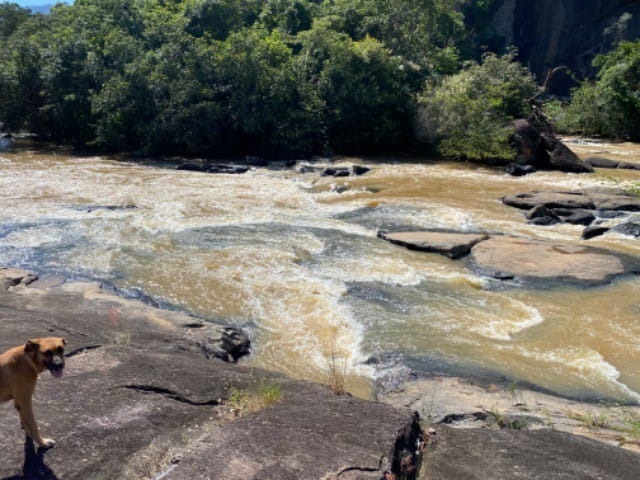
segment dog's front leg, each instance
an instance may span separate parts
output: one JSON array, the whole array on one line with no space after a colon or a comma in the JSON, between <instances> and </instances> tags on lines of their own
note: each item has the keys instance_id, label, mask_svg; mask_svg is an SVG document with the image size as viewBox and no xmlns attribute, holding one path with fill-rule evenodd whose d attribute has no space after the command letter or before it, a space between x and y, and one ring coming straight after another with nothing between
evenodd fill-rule
<instances>
[{"instance_id":1,"label":"dog's front leg","mask_svg":"<svg viewBox=\"0 0 640 480\"><path fill-rule=\"evenodd\" d=\"M15 407L18 411L22 426L26 434L36 442L40 447L49 448L55 445L55 440L48 438L42 438L39 432L38 427L33 412L31 397L31 395L16 396L14 400Z\"/></svg>"}]
</instances>

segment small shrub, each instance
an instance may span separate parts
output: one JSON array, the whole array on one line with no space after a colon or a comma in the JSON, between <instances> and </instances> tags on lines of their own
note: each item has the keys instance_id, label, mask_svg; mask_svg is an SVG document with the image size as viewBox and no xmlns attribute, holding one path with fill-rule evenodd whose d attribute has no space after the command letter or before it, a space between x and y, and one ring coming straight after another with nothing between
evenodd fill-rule
<instances>
[{"instance_id":1,"label":"small shrub","mask_svg":"<svg viewBox=\"0 0 640 480\"><path fill-rule=\"evenodd\" d=\"M230 396L226 403L233 409L236 416L238 416L249 413L253 413L278 403L282 398L283 394L280 385L262 381L257 387L246 389L242 389L232 388Z\"/></svg>"}]
</instances>

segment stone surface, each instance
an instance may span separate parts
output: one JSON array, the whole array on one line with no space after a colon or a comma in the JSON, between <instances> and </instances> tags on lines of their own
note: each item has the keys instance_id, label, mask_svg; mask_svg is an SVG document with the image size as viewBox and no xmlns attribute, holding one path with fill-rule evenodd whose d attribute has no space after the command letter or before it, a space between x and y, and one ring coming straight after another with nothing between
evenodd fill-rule
<instances>
[{"instance_id":1,"label":"stone surface","mask_svg":"<svg viewBox=\"0 0 640 480\"><path fill-rule=\"evenodd\" d=\"M591 165L583 161L559 139L549 133L542 133L527 120L523 119L513 121L514 134L512 139L518 153L514 164L545 170L557 170L576 173L590 173L594 171ZM508 170L523 172L523 170L512 167Z\"/></svg>"},{"instance_id":2,"label":"stone surface","mask_svg":"<svg viewBox=\"0 0 640 480\"><path fill-rule=\"evenodd\" d=\"M532 191L503 197L502 202L507 205L521 209L530 210L536 207L541 206L551 209L556 208L581 209L594 210L596 207L594 201L586 194L579 192L559 192L537 191Z\"/></svg>"},{"instance_id":3,"label":"stone surface","mask_svg":"<svg viewBox=\"0 0 640 480\"><path fill-rule=\"evenodd\" d=\"M450 233L446 232L424 231L413 231L411 232L379 232L379 237L392 243L406 247L410 249L442 254L451 258L456 259L468 254L473 246L489 237L485 234Z\"/></svg>"},{"instance_id":4,"label":"stone surface","mask_svg":"<svg viewBox=\"0 0 640 480\"><path fill-rule=\"evenodd\" d=\"M584 229L581 236L582 240L587 240L603 235L611 229L608 227L606 227L594 225L595 226L590 226Z\"/></svg>"},{"instance_id":5,"label":"stone surface","mask_svg":"<svg viewBox=\"0 0 640 480\"><path fill-rule=\"evenodd\" d=\"M537 171L535 167L531 165L522 165L515 163L510 163L505 169L506 173L512 176L517 176L515 177L523 176L534 173Z\"/></svg>"},{"instance_id":6,"label":"stone surface","mask_svg":"<svg viewBox=\"0 0 640 480\"><path fill-rule=\"evenodd\" d=\"M434 441L430 442L424 462L430 480L492 480L511 479L534 480L562 479L587 480L634 480L640 477L640 455L586 438L575 437L567 433L550 430L534 430L524 431L505 429L497 431L484 429L457 429L439 425L435 430Z\"/></svg>"},{"instance_id":7,"label":"stone surface","mask_svg":"<svg viewBox=\"0 0 640 480\"><path fill-rule=\"evenodd\" d=\"M481 275L499 279L515 279L523 281L557 281L593 285L605 284L620 275L637 271L637 265L628 265L625 260L611 252L577 245L542 241L510 236L497 236L476 245L471 251L470 264L472 269Z\"/></svg>"},{"instance_id":8,"label":"stone surface","mask_svg":"<svg viewBox=\"0 0 640 480\"><path fill-rule=\"evenodd\" d=\"M533 71L539 82L543 82L549 70L560 65L568 66L568 70L553 77L550 86L550 93L567 95L577 79L592 78L595 72L592 62L595 55L609 52L618 40L636 40L640 35L640 4L635 0L497 0L489 3L489 12L484 21L468 14L467 21L479 37L475 44L487 46L490 51L500 51L512 46L517 47L519 60Z\"/></svg>"},{"instance_id":9,"label":"stone surface","mask_svg":"<svg viewBox=\"0 0 640 480\"><path fill-rule=\"evenodd\" d=\"M613 228L613 231L620 233L624 235L632 236L637 238L640 237L640 222L633 222L629 221L631 222L626 222L618 225Z\"/></svg>"},{"instance_id":10,"label":"stone surface","mask_svg":"<svg viewBox=\"0 0 640 480\"><path fill-rule=\"evenodd\" d=\"M66 370L61 380L44 373L38 382L34 400L35 414L42 432L58 441L53 449L37 452L24 439L15 410L9 403L0 405L0 479L138 479L142 478L199 479L294 479L345 478L380 479L385 468L400 470L399 453L413 444L420 428L413 413L386 405L333 394L327 387L252 368L208 359L201 351L223 327L205 324L175 312L167 312L109 295L92 284L67 284L46 290L24 285L27 272L18 274L4 270L14 286L0 289L0 352L38 336L63 336L67 339ZM232 398L240 393L259 400L264 385L281 393L277 404L250 409Z\"/></svg>"}]
</instances>

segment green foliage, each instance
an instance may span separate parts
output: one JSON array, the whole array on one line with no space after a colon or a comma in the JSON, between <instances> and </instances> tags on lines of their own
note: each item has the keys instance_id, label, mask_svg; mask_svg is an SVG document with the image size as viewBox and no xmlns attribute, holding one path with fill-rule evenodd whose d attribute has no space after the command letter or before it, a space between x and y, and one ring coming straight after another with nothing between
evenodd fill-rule
<instances>
[{"instance_id":1,"label":"green foliage","mask_svg":"<svg viewBox=\"0 0 640 480\"><path fill-rule=\"evenodd\" d=\"M513 119L527 117L530 108L527 101L536 92L536 84L530 73L516 61L514 52L501 56L486 54L481 64L471 62L460 73L447 77L440 81L428 83L419 101L418 129L420 137L429 142L437 144L440 152L446 156L472 160L512 159L514 154L510 141L512 130L509 124Z\"/></svg>"},{"instance_id":2,"label":"green foliage","mask_svg":"<svg viewBox=\"0 0 640 480\"><path fill-rule=\"evenodd\" d=\"M596 57L593 64L598 70L596 82L587 81L573 91L570 105L557 116L557 122L562 129L568 132L635 140L640 140L640 41L634 42L622 42L610 53Z\"/></svg>"},{"instance_id":3,"label":"green foliage","mask_svg":"<svg viewBox=\"0 0 640 480\"><path fill-rule=\"evenodd\" d=\"M33 15L14 5L0 5L0 123L12 130L28 130L45 139L107 150L218 156L233 154L288 155L339 152L367 152L403 148L412 143L416 96L423 88L425 79L434 80L459 69L459 44L465 37L460 0L76 0L73 5L57 5L50 15ZM486 126L502 131L501 117L491 118Z\"/></svg>"}]
</instances>

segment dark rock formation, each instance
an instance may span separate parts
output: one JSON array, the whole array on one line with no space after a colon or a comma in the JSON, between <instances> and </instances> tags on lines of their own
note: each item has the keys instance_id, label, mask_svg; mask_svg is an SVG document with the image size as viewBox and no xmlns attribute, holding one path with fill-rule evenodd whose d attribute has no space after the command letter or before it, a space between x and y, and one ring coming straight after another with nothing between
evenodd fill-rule
<instances>
[{"instance_id":1,"label":"dark rock formation","mask_svg":"<svg viewBox=\"0 0 640 480\"><path fill-rule=\"evenodd\" d=\"M249 166L225 164L213 164L209 165L192 163L185 163L177 167L177 170L189 171L204 172L214 174L239 174L246 173L250 168Z\"/></svg>"},{"instance_id":2,"label":"dark rock formation","mask_svg":"<svg viewBox=\"0 0 640 480\"><path fill-rule=\"evenodd\" d=\"M246 166L233 165L225 164L213 164L206 169L207 173L216 174L241 174L245 173L250 170L250 167Z\"/></svg>"},{"instance_id":3,"label":"dark rock formation","mask_svg":"<svg viewBox=\"0 0 640 480\"><path fill-rule=\"evenodd\" d=\"M345 177L353 175L358 176L368 173L371 169L369 167L358 165L354 165L350 167L330 167L323 170L322 176Z\"/></svg>"},{"instance_id":4,"label":"dark rock formation","mask_svg":"<svg viewBox=\"0 0 640 480\"><path fill-rule=\"evenodd\" d=\"M551 211L560 218L562 222L577 225L589 226L596 218L593 212L591 211L580 209L555 209Z\"/></svg>"},{"instance_id":5,"label":"dark rock formation","mask_svg":"<svg viewBox=\"0 0 640 480\"><path fill-rule=\"evenodd\" d=\"M525 216L530 223L538 225L552 225L560 222L561 221L558 215L552 210L543 205L537 205L527 212Z\"/></svg>"},{"instance_id":6,"label":"dark rock formation","mask_svg":"<svg viewBox=\"0 0 640 480\"><path fill-rule=\"evenodd\" d=\"M489 238L486 234L473 234L449 232L423 231L416 231L412 232L379 232L378 237L393 243L406 247L410 249L441 254L453 259L456 259L468 254L474 245Z\"/></svg>"},{"instance_id":7,"label":"dark rock formation","mask_svg":"<svg viewBox=\"0 0 640 480\"><path fill-rule=\"evenodd\" d=\"M570 209L579 209L594 210L596 206L593 200L587 195L581 192L564 192L532 191L503 197L502 202L507 205L520 209L529 210L539 206L543 206L549 209L557 208Z\"/></svg>"},{"instance_id":8,"label":"dark rock formation","mask_svg":"<svg viewBox=\"0 0 640 480\"><path fill-rule=\"evenodd\" d=\"M202 172L206 172L207 168L204 166L199 164L191 163L184 163L180 165L175 169L182 171L191 171Z\"/></svg>"},{"instance_id":9,"label":"dark rock formation","mask_svg":"<svg viewBox=\"0 0 640 480\"><path fill-rule=\"evenodd\" d=\"M551 134L541 132L527 120L520 119L513 122L515 130L513 141L518 153L515 163L519 165L524 165L541 170L557 170L575 173L589 173L593 172L592 166L582 160L562 142Z\"/></svg>"},{"instance_id":10,"label":"dark rock formation","mask_svg":"<svg viewBox=\"0 0 640 480\"><path fill-rule=\"evenodd\" d=\"M640 223L636 222L630 222L626 222L618 225L613 228L613 231L620 233L624 235L632 236L637 238L640 237Z\"/></svg>"},{"instance_id":11,"label":"dark rock formation","mask_svg":"<svg viewBox=\"0 0 640 480\"><path fill-rule=\"evenodd\" d=\"M474 31L479 32L476 44L488 46L490 51L501 51L512 45L518 47L520 60L532 70L542 82L550 69L564 64L580 80L594 76L592 61L597 54L608 52L621 39L633 40L640 37L640 3L635 0L497 0L491 4L487 20L468 14L467 21ZM554 77L550 84L551 93L566 94L575 83L570 74L566 72Z\"/></svg>"},{"instance_id":12,"label":"dark rock formation","mask_svg":"<svg viewBox=\"0 0 640 480\"><path fill-rule=\"evenodd\" d=\"M580 239L587 240L603 235L611 229L608 227L599 226L590 226L584 229Z\"/></svg>"},{"instance_id":13,"label":"dark rock formation","mask_svg":"<svg viewBox=\"0 0 640 480\"><path fill-rule=\"evenodd\" d=\"M505 169L506 173L512 176L517 176L515 177L524 176L535 172L538 170L534 166L530 165L523 165L515 163L510 163Z\"/></svg>"},{"instance_id":14,"label":"dark rock formation","mask_svg":"<svg viewBox=\"0 0 640 480\"><path fill-rule=\"evenodd\" d=\"M640 163L623 162L615 160L599 157L588 157L585 161L594 167L598 168L621 169L636 170L640 170Z\"/></svg>"}]
</instances>

